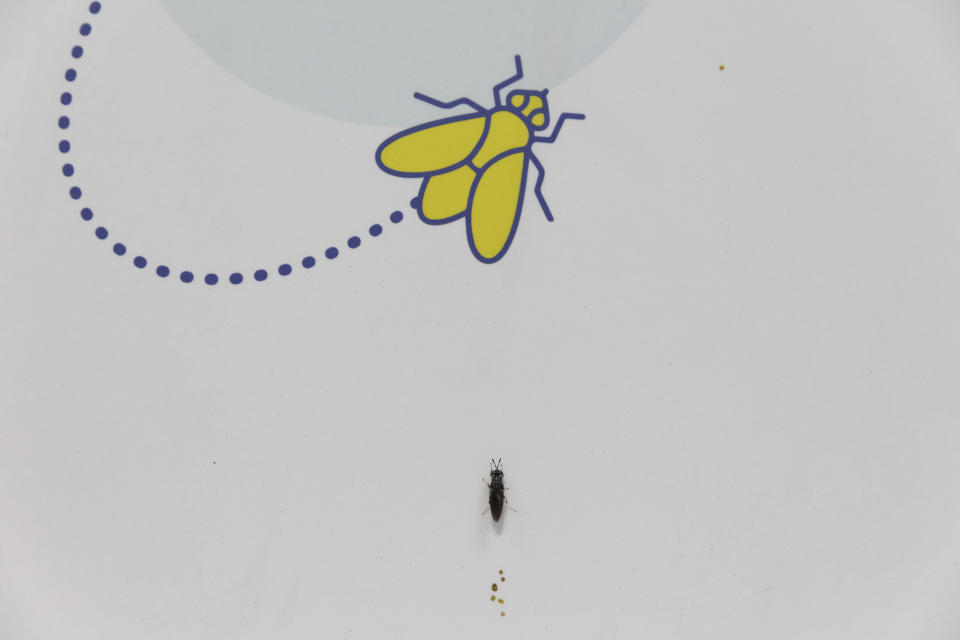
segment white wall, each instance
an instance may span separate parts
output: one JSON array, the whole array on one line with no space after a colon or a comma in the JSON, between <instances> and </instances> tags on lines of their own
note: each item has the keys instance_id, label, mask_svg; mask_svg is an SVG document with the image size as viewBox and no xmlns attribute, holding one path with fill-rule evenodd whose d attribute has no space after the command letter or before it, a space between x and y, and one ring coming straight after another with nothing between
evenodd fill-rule
<instances>
[{"instance_id":1,"label":"white wall","mask_svg":"<svg viewBox=\"0 0 960 640\"><path fill-rule=\"evenodd\" d=\"M547 223L530 197L508 256L492 267L471 258L461 224L427 227L407 207L417 183L385 175L373 164L373 150L394 128L347 124L295 109L250 88L209 60L152 1L109 2L91 19L84 2L0 3L0 636L11 639L96 638L956 638L960 627L957 395L958 351L960 50L957 4L948 0L653 2L606 54L549 93L553 110L585 111L586 122L568 122L556 144L538 149L556 222ZM481 514L490 457L503 458L512 505L499 528ZM58 140L69 135L75 176L62 177ZM488 595L501 568L505 618ZM177 270L164 281L152 273L158 260ZM199 277L187 286L175 275L188 267ZM234 269L247 275L239 287L224 281ZM332 262L320 257L334 243L343 254ZM357 232L364 244L351 252L344 239ZM271 270L265 283L249 277L258 266ZM307 254L321 262L309 272L298 265ZM364 231L377 221L386 228L375 240ZM63 112L73 119L65 134L55 124ZM207 271L221 275L216 287L199 281ZM491 78L479 78L476 95L487 95ZM80 74L72 85L62 78L71 64ZM288 278L275 272L283 261L296 267ZM62 108L58 96L69 87L74 102ZM398 207L407 215L398 225L386 219ZM74 62L69 49L80 41L86 52ZM131 265L136 254L151 260L143 271Z\"/></svg>"}]
</instances>

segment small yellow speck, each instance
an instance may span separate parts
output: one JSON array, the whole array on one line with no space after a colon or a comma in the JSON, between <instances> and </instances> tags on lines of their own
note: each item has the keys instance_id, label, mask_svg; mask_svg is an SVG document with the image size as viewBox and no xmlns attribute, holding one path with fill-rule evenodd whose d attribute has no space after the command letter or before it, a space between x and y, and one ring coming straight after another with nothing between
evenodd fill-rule
<instances>
[{"instance_id":1,"label":"small yellow speck","mask_svg":"<svg viewBox=\"0 0 960 640\"><path fill-rule=\"evenodd\" d=\"M504 604L504 601L501 597L499 600L498 598L498 603L503 604Z\"/></svg>"},{"instance_id":2,"label":"small yellow speck","mask_svg":"<svg viewBox=\"0 0 960 640\"><path fill-rule=\"evenodd\" d=\"M490 598L491 601L496 601L496 597L495 595L491 595Z\"/></svg>"},{"instance_id":3,"label":"small yellow speck","mask_svg":"<svg viewBox=\"0 0 960 640\"><path fill-rule=\"evenodd\" d=\"M494 582L491 586L491 588L493 591L497 591L498 589L498 585L495 583Z\"/></svg>"},{"instance_id":4,"label":"small yellow speck","mask_svg":"<svg viewBox=\"0 0 960 640\"><path fill-rule=\"evenodd\" d=\"M725 70L725 65L721 64L720 66L719 64L719 70L721 71Z\"/></svg>"},{"instance_id":5,"label":"small yellow speck","mask_svg":"<svg viewBox=\"0 0 960 640\"><path fill-rule=\"evenodd\" d=\"M500 613L501 617L505 616L505 612L502 612Z\"/></svg>"}]
</instances>

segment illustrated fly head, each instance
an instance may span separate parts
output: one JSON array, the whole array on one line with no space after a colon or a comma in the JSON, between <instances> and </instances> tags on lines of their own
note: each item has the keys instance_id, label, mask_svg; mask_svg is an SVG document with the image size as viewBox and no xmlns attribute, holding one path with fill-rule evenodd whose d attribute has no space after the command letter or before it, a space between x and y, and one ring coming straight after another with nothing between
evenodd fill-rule
<instances>
[{"instance_id":1,"label":"illustrated fly head","mask_svg":"<svg viewBox=\"0 0 960 640\"><path fill-rule=\"evenodd\" d=\"M543 130L548 126L550 119L547 98L548 89L540 91L524 90L514 90L507 95L507 105L527 121L534 130Z\"/></svg>"}]
</instances>

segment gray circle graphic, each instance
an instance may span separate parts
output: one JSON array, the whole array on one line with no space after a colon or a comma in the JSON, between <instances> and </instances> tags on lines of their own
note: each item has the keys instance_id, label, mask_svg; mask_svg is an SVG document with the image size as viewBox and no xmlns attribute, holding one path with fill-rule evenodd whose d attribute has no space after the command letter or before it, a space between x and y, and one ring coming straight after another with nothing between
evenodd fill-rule
<instances>
[{"instance_id":1,"label":"gray circle graphic","mask_svg":"<svg viewBox=\"0 0 960 640\"><path fill-rule=\"evenodd\" d=\"M556 86L591 62L629 27L648 0L485 0L479 3L450 0L406 0L402 2L379 0L159 0L169 15L200 48L227 70L256 89L299 108L346 121L375 124L408 124L422 117L424 107L411 97L414 90L445 100L468 95L486 106L493 102L489 87L514 73L513 55L522 55L525 77L517 86L540 89Z\"/></svg>"}]
</instances>

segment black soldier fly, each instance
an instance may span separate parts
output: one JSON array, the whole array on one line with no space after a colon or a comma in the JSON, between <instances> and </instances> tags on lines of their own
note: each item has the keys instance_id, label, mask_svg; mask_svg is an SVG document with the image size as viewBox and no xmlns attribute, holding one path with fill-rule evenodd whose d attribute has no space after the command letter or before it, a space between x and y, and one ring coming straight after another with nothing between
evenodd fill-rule
<instances>
[{"instance_id":1,"label":"black soldier fly","mask_svg":"<svg viewBox=\"0 0 960 640\"><path fill-rule=\"evenodd\" d=\"M503 507L505 500L503 478L503 472L500 467L500 459L495 464L491 458L490 484L488 484L489 492L489 507L494 521L499 521L502 514Z\"/></svg>"}]
</instances>

